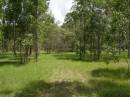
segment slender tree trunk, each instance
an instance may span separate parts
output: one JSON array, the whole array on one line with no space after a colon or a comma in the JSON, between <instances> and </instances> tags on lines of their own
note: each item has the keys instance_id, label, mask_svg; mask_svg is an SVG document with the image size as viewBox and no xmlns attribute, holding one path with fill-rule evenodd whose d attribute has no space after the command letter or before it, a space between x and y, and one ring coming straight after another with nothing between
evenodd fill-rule
<instances>
[{"instance_id":1,"label":"slender tree trunk","mask_svg":"<svg viewBox=\"0 0 130 97\"><path fill-rule=\"evenodd\" d=\"M82 16L81 14L80 21L80 31L81 35L78 37L80 37L79 44L80 42L79 51L80 60L82 60L82 46L83 48L82 44L83 40L82 42L82 35L83 37L82 33L82 29L81 31L82 27Z\"/></svg>"},{"instance_id":2,"label":"slender tree trunk","mask_svg":"<svg viewBox=\"0 0 130 97\"><path fill-rule=\"evenodd\" d=\"M15 20L13 23L13 52L15 56L16 54L16 33L15 24Z\"/></svg>"},{"instance_id":3,"label":"slender tree trunk","mask_svg":"<svg viewBox=\"0 0 130 97\"><path fill-rule=\"evenodd\" d=\"M85 58L86 52L86 36L85 25L85 21L84 17L85 19L84 12L83 10L82 17L82 24L83 28L82 26L83 30L83 58Z\"/></svg>"},{"instance_id":4,"label":"slender tree trunk","mask_svg":"<svg viewBox=\"0 0 130 97\"><path fill-rule=\"evenodd\" d=\"M34 0L35 11L34 9L34 13L35 21L36 19L34 26L35 24L34 33L34 44L35 54L35 58L37 62L38 60L38 34L37 30L38 26L38 0L36 0L35 2Z\"/></svg>"},{"instance_id":5,"label":"slender tree trunk","mask_svg":"<svg viewBox=\"0 0 130 97\"><path fill-rule=\"evenodd\" d=\"M23 63L22 56L22 47L20 42L20 59L21 65Z\"/></svg>"},{"instance_id":6,"label":"slender tree trunk","mask_svg":"<svg viewBox=\"0 0 130 97\"><path fill-rule=\"evenodd\" d=\"M4 51L5 47L4 49L5 46L5 41L4 43L5 39L5 36L4 38L5 35L4 36L5 27L5 18L3 16L3 22L2 20L3 24L2 22L3 26L2 39L2 54L5 50Z\"/></svg>"},{"instance_id":7,"label":"slender tree trunk","mask_svg":"<svg viewBox=\"0 0 130 97\"><path fill-rule=\"evenodd\" d=\"M97 36L97 60L99 60L100 59L101 49L100 37L100 33L98 33Z\"/></svg>"},{"instance_id":8,"label":"slender tree trunk","mask_svg":"<svg viewBox=\"0 0 130 97\"><path fill-rule=\"evenodd\" d=\"M119 56L121 53L121 47L122 43L121 45L122 42L120 38L124 39L121 37L123 36L121 32L119 32L118 41L119 41L118 45L119 43Z\"/></svg>"},{"instance_id":9,"label":"slender tree trunk","mask_svg":"<svg viewBox=\"0 0 130 97\"><path fill-rule=\"evenodd\" d=\"M90 51L91 61L93 58L93 46L92 35L89 37L91 37L90 40Z\"/></svg>"},{"instance_id":10,"label":"slender tree trunk","mask_svg":"<svg viewBox=\"0 0 130 97\"><path fill-rule=\"evenodd\" d=\"M128 38L128 57L130 60L130 22L129 24L129 30L128 35L129 33Z\"/></svg>"},{"instance_id":11,"label":"slender tree trunk","mask_svg":"<svg viewBox=\"0 0 130 97\"><path fill-rule=\"evenodd\" d=\"M79 52L80 60L82 60L82 46L80 45L82 45L81 41L81 37L80 39L80 43Z\"/></svg>"},{"instance_id":12,"label":"slender tree trunk","mask_svg":"<svg viewBox=\"0 0 130 97\"><path fill-rule=\"evenodd\" d=\"M128 32L128 57L130 60L130 18L128 16L129 21L129 25ZM130 6L130 0L128 0L129 8Z\"/></svg>"},{"instance_id":13,"label":"slender tree trunk","mask_svg":"<svg viewBox=\"0 0 130 97\"><path fill-rule=\"evenodd\" d=\"M86 53L86 37L85 26L84 25L86 24L82 23L84 24L83 27L83 57L85 57Z\"/></svg>"},{"instance_id":14,"label":"slender tree trunk","mask_svg":"<svg viewBox=\"0 0 130 97\"><path fill-rule=\"evenodd\" d=\"M130 21L129 19L129 24L128 37L128 57L130 60Z\"/></svg>"},{"instance_id":15,"label":"slender tree trunk","mask_svg":"<svg viewBox=\"0 0 130 97\"><path fill-rule=\"evenodd\" d=\"M35 56L36 61L38 61L38 36L36 28L37 29L36 25L35 28L36 26L34 33L34 44Z\"/></svg>"}]
</instances>

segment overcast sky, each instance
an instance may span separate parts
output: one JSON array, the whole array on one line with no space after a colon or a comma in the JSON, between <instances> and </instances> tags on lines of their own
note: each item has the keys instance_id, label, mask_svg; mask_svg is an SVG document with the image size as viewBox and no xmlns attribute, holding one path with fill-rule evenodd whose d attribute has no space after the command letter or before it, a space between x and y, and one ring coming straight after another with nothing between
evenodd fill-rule
<instances>
[{"instance_id":1,"label":"overcast sky","mask_svg":"<svg viewBox=\"0 0 130 97\"><path fill-rule=\"evenodd\" d=\"M65 15L69 12L73 4L73 0L50 0L50 3L49 7L52 13L56 20L56 22L60 22L60 26L64 21Z\"/></svg>"}]
</instances>

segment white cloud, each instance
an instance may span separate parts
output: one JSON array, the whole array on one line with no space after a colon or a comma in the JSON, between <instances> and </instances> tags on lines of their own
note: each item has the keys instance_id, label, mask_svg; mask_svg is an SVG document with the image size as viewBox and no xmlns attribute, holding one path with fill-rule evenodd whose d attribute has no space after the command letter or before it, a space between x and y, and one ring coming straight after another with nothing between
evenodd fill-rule
<instances>
[{"instance_id":1,"label":"white cloud","mask_svg":"<svg viewBox=\"0 0 130 97\"><path fill-rule=\"evenodd\" d=\"M60 26L64 21L65 15L69 12L73 4L73 0L50 0L50 5L49 6L50 10L54 16L56 21L56 22L60 22Z\"/></svg>"}]
</instances>

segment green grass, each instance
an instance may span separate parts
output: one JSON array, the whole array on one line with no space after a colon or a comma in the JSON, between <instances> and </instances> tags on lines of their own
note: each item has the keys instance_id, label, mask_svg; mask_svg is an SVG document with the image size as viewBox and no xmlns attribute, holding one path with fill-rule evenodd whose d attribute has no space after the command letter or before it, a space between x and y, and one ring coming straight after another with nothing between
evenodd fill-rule
<instances>
[{"instance_id":1,"label":"green grass","mask_svg":"<svg viewBox=\"0 0 130 97\"><path fill-rule=\"evenodd\" d=\"M18 64L17 60L16 60L11 56L0 56L0 97L130 97L130 78L128 74L127 73L127 65L126 63L122 61L118 63L111 63L108 65L104 63L106 62L95 62L79 61L74 54L70 53L66 53L64 54L49 54L51 55L44 54L40 55L39 62L35 63L36 62L32 61L29 63L24 65Z\"/></svg>"}]
</instances>

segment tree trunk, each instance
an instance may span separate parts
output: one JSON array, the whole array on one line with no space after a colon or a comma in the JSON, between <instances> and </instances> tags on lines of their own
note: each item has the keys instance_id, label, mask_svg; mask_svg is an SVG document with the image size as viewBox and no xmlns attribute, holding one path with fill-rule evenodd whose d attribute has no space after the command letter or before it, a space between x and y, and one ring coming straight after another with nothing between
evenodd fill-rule
<instances>
[{"instance_id":1,"label":"tree trunk","mask_svg":"<svg viewBox=\"0 0 130 97\"><path fill-rule=\"evenodd\" d=\"M35 56L36 61L38 61L38 36L36 28L35 27L34 36L34 44Z\"/></svg>"},{"instance_id":2,"label":"tree trunk","mask_svg":"<svg viewBox=\"0 0 130 97\"><path fill-rule=\"evenodd\" d=\"M100 34L101 33L97 33L97 60L101 59L100 58L101 50L101 46L100 39L101 41Z\"/></svg>"},{"instance_id":3,"label":"tree trunk","mask_svg":"<svg viewBox=\"0 0 130 97\"><path fill-rule=\"evenodd\" d=\"M38 60L38 34L37 30L38 26L37 27L38 23L38 0L35 0L34 2L35 10L34 8L34 13L33 14L35 18L34 31L33 35L34 41L34 45L35 55L36 63Z\"/></svg>"},{"instance_id":4,"label":"tree trunk","mask_svg":"<svg viewBox=\"0 0 130 97\"><path fill-rule=\"evenodd\" d=\"M128 16L129 21L129 25L128 32L128 57L130 60L130 18ZM130 0L128 0L129 8L130 6Z\"/></svg>"},{"instance_id":5,"label":"tree trunk","mask_svg":"<svg viewBox=\"0 0 130 97\"><path fill-rule=\"evenodd\" d=\"M15 24L15 20L13 23L13 52L15 56L16 54L16 33Z\"/></svg>"},{"instance_id":6,"label":"tree trunk","mask_svg":"<svg viewBox=\"0 0 130 97\"><path fill-rule=\"evenodd\" d=\"M129 33L128 40L128 57L130 60L130 19L129 21L129 26L128 35Z\"/></svg>"}]
</instances>

